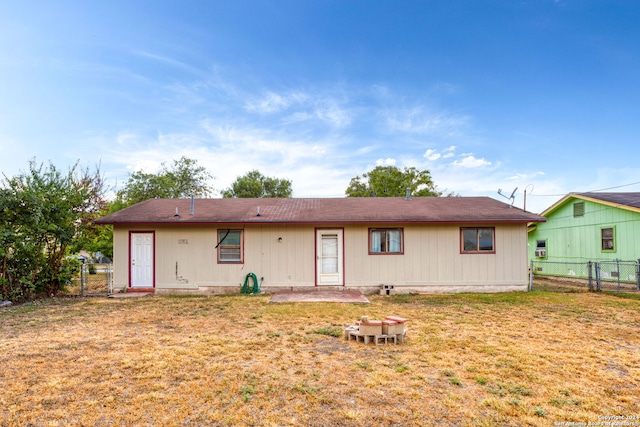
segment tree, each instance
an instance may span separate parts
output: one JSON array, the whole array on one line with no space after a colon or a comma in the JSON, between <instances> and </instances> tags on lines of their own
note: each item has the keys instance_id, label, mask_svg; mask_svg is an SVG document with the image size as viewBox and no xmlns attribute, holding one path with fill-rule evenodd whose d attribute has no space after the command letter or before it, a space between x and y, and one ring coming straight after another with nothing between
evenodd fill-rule
<instances>
[{"instance_id":1,"label":"tree","mask_svg":"<svg viewBox=\"0 0 640 427\"><path fill-rule=\"evenodd\" d=\"M433 182L429 170L420 171L414 167L406 167L402 170L394 166L377 166L371 171L362 175L351 179L349 186L345 192L348 197L398 197L406 195L406 190L410 189L412 196L420 197L429 196L442 196L443 192L439 191Z\"/></svg>"},{"instance_id":2,"label":"tree","mask_svg":"<svg viewBox=\"0 0 640 427\"><path fill-rule=\"evenodd\" d=\"M257 170L253 170L242 176L238 177L230 187L222 192L223 198L290 198L292 194L292 184L290 180L281 179L270 177L266 177Z\"/></svg>"},{"instance_id":3,"label":"tree","mask_svg":"<svg viewBox=\"0 0 640 427\"><path fill-rule=\"evenodd\" d=\"M42 295L56 295L71 279L77 261L70 257L72 250L86 235L92 227L92 222L106 207L104 183L97 168L94 174L87 170L79 170L76 163L65 175L50 164L48 168L36 164L34 160L29 163L29 171L12 178L4 177L0 191L0 290L4 299L19 300Z\"/></svg>"},{"instance_id":4,"label":"tree","mask_svg":"<svg viewBox=\"0 0 640 427\"><path fill-rule=\"evenodd\" d=\"M190 159L183 156L178 160L174 160L170 169L163 163L160 171L154 174L137 171L129 175L129 179L123 188L117 192L117 197L114 203L115 211L152 198L183 198L192 196L197 197L209 197L213 192L207 182L214 177L203 167L197 165L197 160Z\"/></svg>"}]
</instances>

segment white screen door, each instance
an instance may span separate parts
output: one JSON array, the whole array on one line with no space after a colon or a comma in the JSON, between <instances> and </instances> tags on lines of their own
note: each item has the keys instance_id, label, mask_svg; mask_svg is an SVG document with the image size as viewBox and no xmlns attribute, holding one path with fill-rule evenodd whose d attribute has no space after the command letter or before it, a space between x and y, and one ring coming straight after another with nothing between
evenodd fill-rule
<instances>
[{"instance_id":1,"label":"white screen door","mask_svg":"<svg viewBox=\"0 0 640 427\"><path fill-rule=\"evenodd\" d=\"M338 229L336 230L317 230L316 235L316 239L317 245L316 250L317 264L316 268L317 272L317 285L343 285L343 230Z\"/></svg>"},{"instance_id":2,"label":"white screen door","mask_svg":"<svg viewBox=\"0 0 640 427\"><path fill-rule=\"evenodd\" d=\"M133 288L148 288L153 287L153 233L131 233L131 247L130 252L131 258L130 262L131 280L130 286Z\"/></svg>"}]
</instances>

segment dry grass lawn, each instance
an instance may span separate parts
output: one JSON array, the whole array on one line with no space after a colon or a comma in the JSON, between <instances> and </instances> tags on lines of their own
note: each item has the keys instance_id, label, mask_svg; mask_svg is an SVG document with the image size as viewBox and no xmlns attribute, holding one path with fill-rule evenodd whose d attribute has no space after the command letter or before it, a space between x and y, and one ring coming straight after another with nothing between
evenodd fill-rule
<instances>
[{"instance_id":1,"label":"dry grass lawn","mask_svg":"<svg viewBox=\"0 0 640 427\"><path fill-rule=\"evenodd\" d=\"M0 310L0 426L195 426L205 425L314 426L554 426L572 422L597 423L611 416L629 416L630 425L640 425L640 300L602 293L541 291L526 293L392 296L370 296L371 304L303 303L269 304L269 296L149 297L132 299L80 298L46 300ZM403 345L365 345L333 336L363 314L374 320L391 314L409 318L407 340Z\"/></svg>"}]
</instances>

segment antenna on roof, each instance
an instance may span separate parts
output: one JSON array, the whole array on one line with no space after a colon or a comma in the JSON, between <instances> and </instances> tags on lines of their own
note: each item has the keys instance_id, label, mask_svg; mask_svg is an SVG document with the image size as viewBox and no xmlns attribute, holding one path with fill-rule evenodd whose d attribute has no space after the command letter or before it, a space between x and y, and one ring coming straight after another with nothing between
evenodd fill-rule
<instances>
[{"instance_id":1,"label":"antenna on roof","mask_svg":"<svg viewBox=\"0 0 640 427\"><path fill-rule=\"evenodd\" d=\"M534 185L532 184L530 184L526 186L524 190L524 205L523 210L526 211L526 207L527 193L527 188L530 187L532 188L530 194L533 193L534 187Z\"/></svg>"},{"instance_id":2,"label":"antenna on roof","mask_svg":"<svg viewBox=\"0 0 640 427\"><path fill-rule=\"evenodd\" d=\"M511 207L512 207L515 200L515 194L518 188L517 186L513 191L510 196L507 197L507 196L502 193L502 189L498 189L498 194L510 200L511 200L510 208Z\"/></svg>"}]
</instances>

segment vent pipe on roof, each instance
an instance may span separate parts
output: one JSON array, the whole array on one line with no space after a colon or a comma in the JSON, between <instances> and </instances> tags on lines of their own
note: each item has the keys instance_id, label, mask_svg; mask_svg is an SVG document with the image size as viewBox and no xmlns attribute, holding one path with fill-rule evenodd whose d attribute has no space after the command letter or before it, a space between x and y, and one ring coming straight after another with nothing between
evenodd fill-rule
<instances>
[{"instance_id":1,"label":"vent pipe on roof","mask_svg":"<svg viewBox=\"0 0 640 427\"><path fill-rule=\"evenodd\" d=\"M179 217L178 209L176 206L174 217Z\"/></svg>"},{"instance_id":2,"label":"vent pipe on roof","mask_svg":"<svg viewBox=\"0 0 640 427\"><path fill-rule=\"evenodd\" d=\"M193 216L195 212L194 200L194 196L192 195L191 194L190 207L190 214Z\"/></svg>"},{"instance_id":3,"label":"vent pipe on roof","mask_svg":"<svg viewBox=\"0 0 640 427\"><path fill-rule=\"evenodd\" d=\"M405 200L411 200L410 194L411 196L411 190L410 188L406 188L406 193Z\"/></svg>"},{"instance_id":4,"label":"vent pipe on roof","mask_svg":"<svg viewBox=\"0 0 640 427\"><path fill-rule=\"evenodd\" d=\"M257 208L257 211L256 216L261 216L260 209L259 205Z\"/></svg>"}]
</instances>

